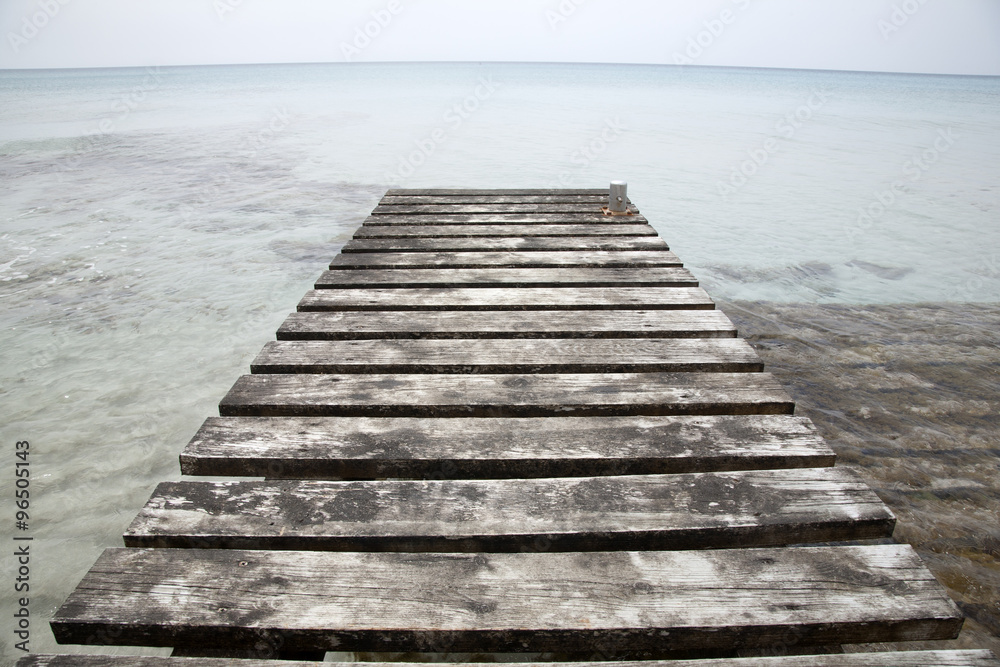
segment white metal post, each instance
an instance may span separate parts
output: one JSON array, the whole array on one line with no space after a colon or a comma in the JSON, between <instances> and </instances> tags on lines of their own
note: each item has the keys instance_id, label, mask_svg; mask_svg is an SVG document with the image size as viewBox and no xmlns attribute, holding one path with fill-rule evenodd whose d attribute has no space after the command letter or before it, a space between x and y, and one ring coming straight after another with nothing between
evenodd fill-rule
<instances>
[{"instance_id":1,"label":"white metal post","mask_svg":"<svg viewBox=\"0 0 1000 667\"><path fill-rule=\"evenodd\" d=\"M610 183L609 199L608 210L613 213L623 213L627 211L627 181L615 180Z\"/></svg>"}]
</instances>

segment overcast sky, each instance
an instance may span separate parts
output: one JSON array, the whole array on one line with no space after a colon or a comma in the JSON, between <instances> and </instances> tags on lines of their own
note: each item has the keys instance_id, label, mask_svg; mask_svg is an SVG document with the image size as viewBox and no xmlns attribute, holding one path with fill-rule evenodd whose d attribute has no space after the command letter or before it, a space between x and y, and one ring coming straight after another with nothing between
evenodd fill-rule
<instances>
[{"instance_id":1,"label":"overcast sky","mask_svg":"<svg viewBox=\"0 0 1000 667\"><path fill-rule=\"evenodd\" d=\"M92 67L282 62L409 61L517 61L659 63L1000 75L1000 0L235 0L0 0L0 68Z\"/></svg>"}]
</instances>

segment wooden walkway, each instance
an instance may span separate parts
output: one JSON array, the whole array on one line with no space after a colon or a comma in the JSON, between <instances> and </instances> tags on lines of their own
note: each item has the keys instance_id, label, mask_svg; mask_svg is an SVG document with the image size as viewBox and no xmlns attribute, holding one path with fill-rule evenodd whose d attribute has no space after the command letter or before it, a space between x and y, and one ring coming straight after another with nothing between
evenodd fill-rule
<instances>
[{"instance_id":1,"label":"wooden walkway","mask_svg":"<svg viewBox=\"0 0 1000 667\"><path fill-rule=\"evenodd\" d=\"M909 546L890 543L895 517L856 474L839 466L808 419L794 415L794 403L638 210L615 218L601 214L607 190L390 190L254 361L180 455L184 475L256 477L258 481L181 481L160 484L124 536L125 548L107 549L50 622L59 643L176 647L174 658L29 656L18 665L288 665L259 658L321 659L324 651L553 652L582 659L712 657L673 665L769 667L811 665L1000 665L985 650L819 655L841 644L954 638L962 615ZM781 658L734 658L747 650L808 654Z\"/></svg>"}]
</instances>

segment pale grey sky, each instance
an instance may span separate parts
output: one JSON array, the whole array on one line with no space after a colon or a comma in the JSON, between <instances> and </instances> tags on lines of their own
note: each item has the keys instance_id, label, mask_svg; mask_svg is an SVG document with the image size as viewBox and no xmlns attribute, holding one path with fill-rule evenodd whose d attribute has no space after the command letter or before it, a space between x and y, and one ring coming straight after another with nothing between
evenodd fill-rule
<instances>
[{"instance_id":1,"label":"pale grey sky","mask_svg":"<svg viewBox=\"0 0 1000 667\"><path fill-rule=\"evenodd\" d=\"M539 61L717 65L1000 75L1000 0L31 0L1 0L0 5L0 68L96 67L281 62L445 61Z\"/></svg>"}]
</instances>

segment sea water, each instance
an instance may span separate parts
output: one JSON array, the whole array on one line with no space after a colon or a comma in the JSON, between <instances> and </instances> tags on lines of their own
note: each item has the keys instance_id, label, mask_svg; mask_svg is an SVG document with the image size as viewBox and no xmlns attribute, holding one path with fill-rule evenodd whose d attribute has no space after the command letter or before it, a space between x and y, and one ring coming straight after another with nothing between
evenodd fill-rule
<instances>
[{"instance_id":1,"label":"sea water","mask_svg":"<svg viewBox=\"0 0 1000 667\"><path fill-rule=\"evenodd\" d=\"M904 347L923 330L911 317L926 307L969 326L942 329L946 344L965 336L948 362L958 370L941 381L978 415L975 437L951 434L954 447L973 456L984 513L1000 524L995 442L998 401L995 311L973 302L997 302L1000 289L1000 78L656 66L488 64L351 64L0 72L0 374L3 535L31 536L31 650L55 650L46 621L105 547L113 546L158 481L179 478L177 454L262 346L388 187L602 188L612 179L627 179L632 200L716 299L731 304L747 333L768 337L755 313L774 312L773 327L788 319L825 324L798 328L793 341L853 364L867 339L931 363L927 346ZM956 570L988 597L1000 589L996 542L987 542ZM31 502L26 531L14 525L15 442L30 442ZM948 412L917 417L886 399L883 411L900 413L910 428L947 430ZM840 377L829 372L794 387L801 399L834 391ZM985 638L1000 618L996 602L977 607ZM4 661L18 657L7 621L0 624ZM935 468L927 488L947 487L957 472ZM791 367L778 344L761 350L768 362ZM921 517L945 523L951 505L931 505ZM876 469L845 442L841 458ZM891 335L892 323L909 314L907 334ZM13 558L3 558L4 583L16 577ZM5 594L3 618L12 619L14 599ZM803 373L791 372L781 379L794 386ZM886 493L899 509L911 501Z\"/></svg>"}]
</instances>

